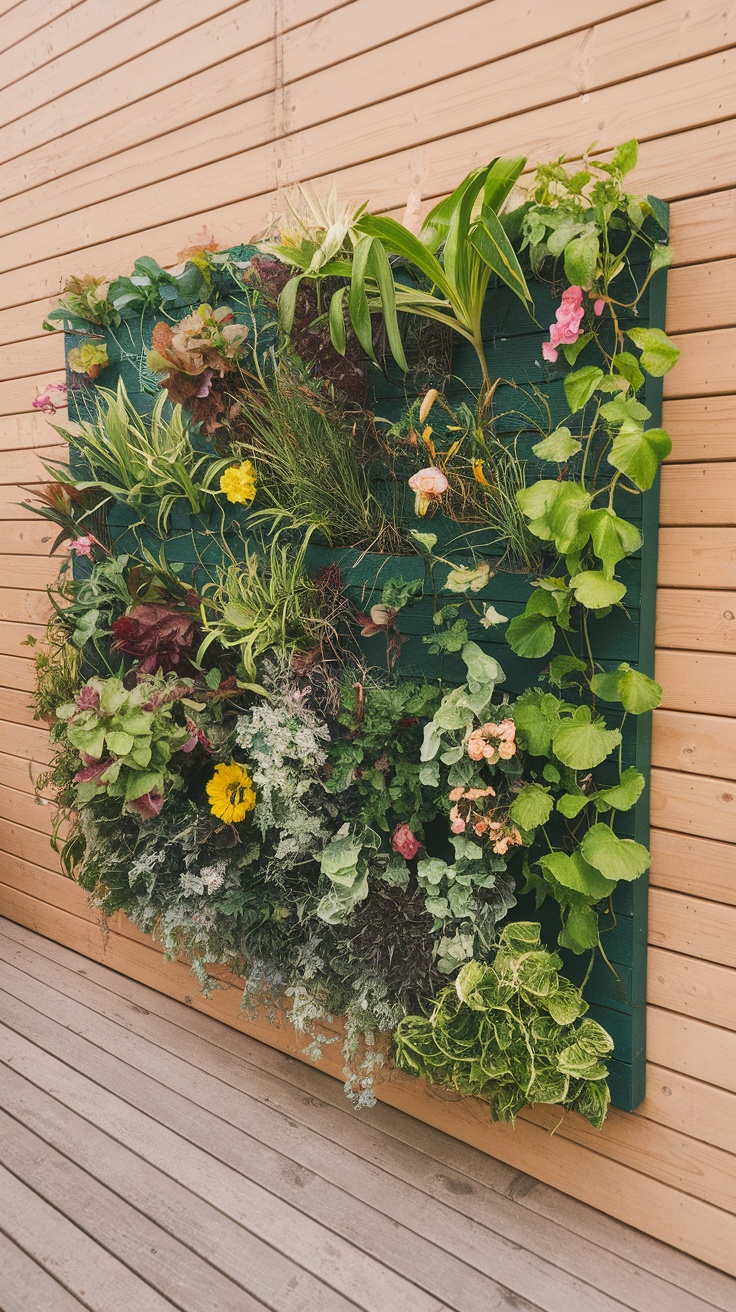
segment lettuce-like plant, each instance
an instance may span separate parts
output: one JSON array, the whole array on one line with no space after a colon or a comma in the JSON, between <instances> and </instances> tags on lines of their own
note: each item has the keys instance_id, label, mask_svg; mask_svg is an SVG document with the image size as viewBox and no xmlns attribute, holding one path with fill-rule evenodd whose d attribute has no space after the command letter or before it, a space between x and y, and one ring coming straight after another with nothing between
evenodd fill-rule
<instances>
[{"instance_id":1,"label":"lettuce-like plant","mask_svg":"<svg viewBox=\"0 0 736 1312\"><path fill-rule=\"evenodd\" d=\"M79 754L80 768L75 777L77 805L83 806L102 793L122 800L125 810L136 810L145 817L153 817L161 811L167 783L177 778L169 763L174 753L188 745L192 736L189 728L176 723L172 716L173 705L179 700L196 709L190 698L192 682L155 679L143 680L130 690L117 677L104 680L93 678L77 694L74 701L56 708L57 719L66 723L66 738Z\"/></svg>"}]
</instances>

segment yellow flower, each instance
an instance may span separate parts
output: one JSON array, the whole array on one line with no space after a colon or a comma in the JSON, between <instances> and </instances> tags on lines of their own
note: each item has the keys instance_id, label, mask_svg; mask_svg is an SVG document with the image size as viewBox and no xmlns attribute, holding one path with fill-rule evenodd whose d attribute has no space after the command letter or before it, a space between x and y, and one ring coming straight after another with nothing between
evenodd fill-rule
<instances>
[{"instance_id":1,"label":"yellow flower","mask_svg":"<svg viewBox=\"0 0 736 1312\"><path fill-rule=\"evenodd\" d=\"M228 468L222 475L220 479L220 489L231 503L244 505L252 502L256 494L256 488L255 469L250 461L246 460L239 465Z\"/></svg>"},{"instance_id":2,"label":"yellow flower","mask_svg":"<svg viewBox=\"0 0 736 1312\"><path fill-rule=\"evenodd\" d=\"M222 763L215 766L215 774L206 786L211 812L228 824L238 823L244 819L247 813L253 810L256 804L256 795L252 785L252 780L247 770L236 762Z\"/></svg>"},{"instance_id":3,"label":"yellow flower","mask_svg":"<svg viewBox=\"0 0 736 1312\"><path fill-rule=\"evenodd\" d=\"M478 483L486 487L493 487L493 483L489 481L485 475L483 468L483 461L478 459L473 461L472 468L473 475Z\"/></svg>"}]
</instances>

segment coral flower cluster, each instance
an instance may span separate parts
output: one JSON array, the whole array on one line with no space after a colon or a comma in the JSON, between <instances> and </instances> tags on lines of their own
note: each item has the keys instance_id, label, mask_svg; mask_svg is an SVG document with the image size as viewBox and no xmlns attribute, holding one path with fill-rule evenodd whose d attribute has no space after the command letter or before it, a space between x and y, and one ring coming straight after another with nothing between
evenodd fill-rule
<instances>
[{"instance_id":1,"label":"coral flower cluster","mask_svg":"<svg viewBox=\"0 0 736 1312\"><path fill-rule=\"evenodd\" d=\"M492 722L486 723L471 731L466 744L466 752L474 762L484 760L490 764L494 764L500 760L509 760L516 754L517 746L515 739L515 725L513 720L506 719L497 724Z\"/></svg>"},{"instance_id":2,"label":"coral flower cluster","mask_svg":"<svg viewBox=\"0 0 736 1312\"><path fill-rule=\"evenodd\" d=\"M469 828L480 838L486 837L492 845L494 853L498 855L505 855L509 847L522 844L521 835L517 827L506 818L498 820L494 815L493 804L486 800L496 796L495 790L490 786L485 788L470 788L456 787L449 793L449 798L453 803L450 813L451 831L457 834L465 833Z\"/></svg>"}]
</instances>

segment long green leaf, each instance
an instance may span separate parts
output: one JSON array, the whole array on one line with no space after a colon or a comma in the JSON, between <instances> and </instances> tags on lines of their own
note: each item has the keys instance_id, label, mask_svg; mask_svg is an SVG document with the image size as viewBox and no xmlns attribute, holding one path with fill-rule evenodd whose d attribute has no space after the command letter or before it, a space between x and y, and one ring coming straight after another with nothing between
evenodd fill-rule
<instances>
[{"instance_id":1,"label":"long green leaf","mask_svg":"<svg viewBox=\"0 0 736 1312\"><path fill-rule=\"evenodd\" d=\"M285 333L289 333L293 325L296 305L296 299L303 274L289 280L284 287L279 298L279 310L278 315L280 327Z\"/></svg>"},{"instance_id":2,"label":"long green leaf","mask_svg":"<svg viewBox=\"0 0 736 1312\"><path fill-rule=\"evenodd\" d=\"M404 372L408 371L408 364L405 357L397 316L396 291L393 275L384 246L379 240L373 240L369 258L368 268L375 278L380 293L384 322L391 351L398 365Z\"/></svg>"},{"instance_id":3,"label":"long green leaf","mask_svg":"<svg viewBox=\"0 0 736 1312\"><path fill-rule=\"evenodd\" d=\"M526 157L518 156L516 157L500 157L493 161L489 168L484 188L483 205L498 213L523 170L527 161Z\"/></svg>"},{"instance_id":4,"label":"long green leaf","mask_svg":"<svg viewBox=\"0 0 736 1312\"><path fill-rule=\"evenodd\" d=\"M372 328L370 310L365 287L366 272L373 244L373 236L365 235L359 239L354 251L352 275L349 292L349 310L351 322L359 342L371 359L375 360L372 338Z\"/></svg>"},{"instance_id":5,"label":"long green leaf","mask_svg":"<svg viewBox=\"0 0 736 1312\"><path fill-rule=\"evenodd\" d=\"M524 276L513 248L497 215L491 208L483 207L480 220L471 234L470 241L490 269L494 272L524 301L530 301L531 297Z\"/></svg>"},{"instance_id":6,"label":"long green leaf","mask_svg":"<svg viewBox=\"0 0 736 1312\"><path fill-rule=\"evenodd\" d=\"M451 223L464 197L471 195L471 209L481 189L484 186L491 164L471 171L453 192L432 209L426 217L418 238L433 254L447 238Z\"/></svg>"},{"instance_id":7,"label":"long green leaf","mask_svg":"<svg viewBox=\"0 0 736 1312\"><path fill-rule=\"evenodd\" d=\"M408 260L436 286L447 299L454 305L457 299L455 289L446 276L441 264L420 240L395 220L384 216L365 215L361 220L359 226L361 231L382 241L387 252L396 254Z\"/></svg>"},{"instance_id":8,"label":"long green leaf","mask_svg":"<svg viewBox=\"0 0 736 1312\"><path fill-rule=\"evenodd\" d=\"M329 326L331 342L340 355L344 355L346 348L346 331L343 310L343 305L346 287L342 287L334 292L330 300L329 311Z\"/></svg>"},{"instance_id":9,"label":"long green leaf","mask_svg":"<svg viewBox=\"0 0 736 1312\"><path fill-rule=\"evenodd\" d=\"M475 171L448 200L455 201L448 225L442 261L446 276L455 286L458 296L467 306L470 298L474 272L473 266L478 260L469 242L471 218L477 197L484 185L491 165L484 169Z\"/></svg>"}]
</instances>

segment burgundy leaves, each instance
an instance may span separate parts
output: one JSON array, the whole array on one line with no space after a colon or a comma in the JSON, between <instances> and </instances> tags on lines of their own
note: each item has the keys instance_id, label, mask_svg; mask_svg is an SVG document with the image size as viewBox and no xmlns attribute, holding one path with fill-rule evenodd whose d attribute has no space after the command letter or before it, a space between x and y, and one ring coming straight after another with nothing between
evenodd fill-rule
<instances>
[{"instance_id":1,"label":"burgundy leaves","mask_svg":"<svg viewBox=\"0 0 736 1312\"><path fill-rule=\"evenodd\" d=\"M113 625L113 648L132 656L139 661L139 674L153 673L160 669L164 674L177 670L182 663L187 664L187 656L195 641L195 622L191 615L169 606L157 603L143 603L136 606L127 614L117 619Z\"/></svg>"}]
</instances>

